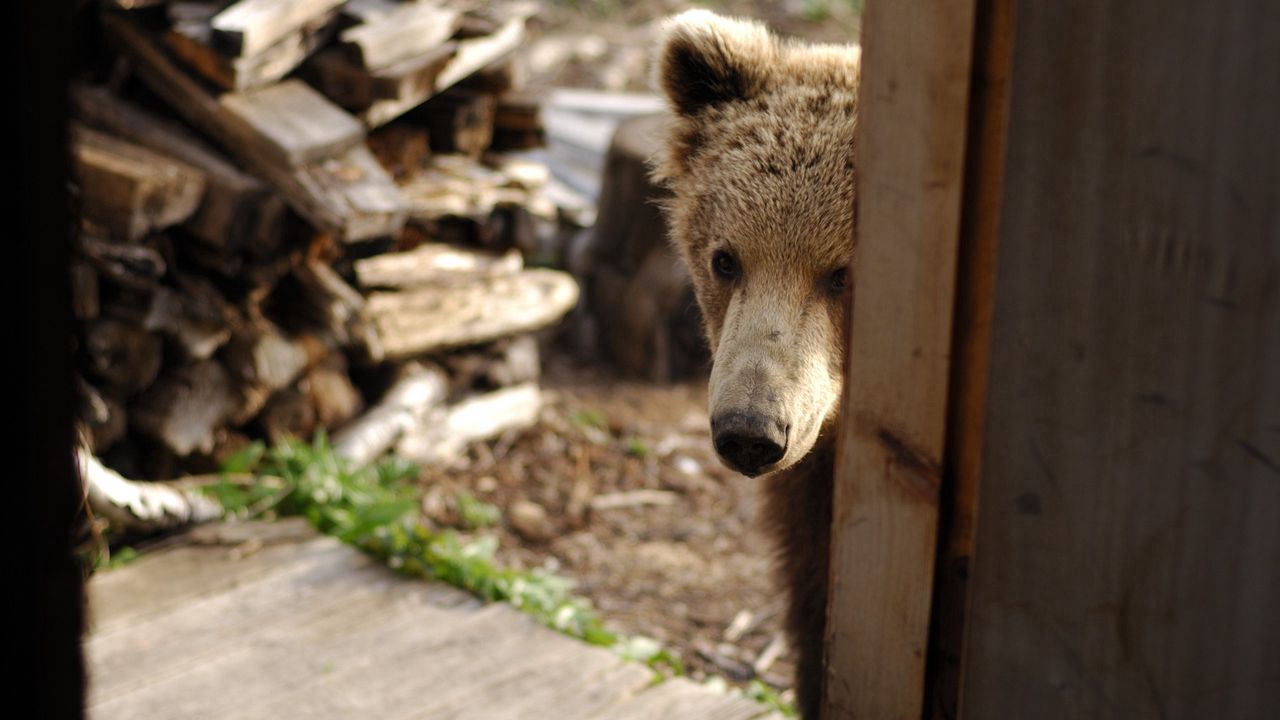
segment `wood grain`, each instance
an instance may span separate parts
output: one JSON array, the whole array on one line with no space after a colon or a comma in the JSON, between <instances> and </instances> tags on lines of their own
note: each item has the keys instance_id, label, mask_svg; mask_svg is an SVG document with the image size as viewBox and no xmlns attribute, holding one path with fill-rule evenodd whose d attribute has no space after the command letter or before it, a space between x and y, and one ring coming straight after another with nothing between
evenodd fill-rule
<instances>
[{"instance_id":1,"label":"wood grain","mask_svg":"<svg viewBox=\"0 0 1280 720\"><path fill-rule=\"evenodd\" d=\"M983 462L962 712L963 717L1112 718L1259 718L1273 716L1280 691L1280 415L1280 134L1280 5L1264 0L1219 3L1093 0L1070 5L1018 3Z\"/></svg>"},{"instance_id":2,"label":"wood grain","mask_svg":"<svg viewBox=\"0 0 1280 720\"><path fill-rule=\"evenodd\" d=\"M483 605L467 594L444 586L398 577L330 538L318 538L296 522L283 524L212 525L178 540L175 546L93 579L88 592L98 620L86 644L91 676L88 716L96 720L196 717L245 720L274 720L282 717L499 720L777 720L764 707L737 695L721 694L681 678L654 685L646 667L556 633L506 605Z\"/></svg>"},{"instance_id":3,"label":"wood grain","mask_svg":"<svg viewBox=\"0 0 1280 720\"><path fill-rule=\"evenodd\" d=\"M865 42L857 148L857 235L845 405L834 502L825 718L918 718L921 713L945 430L971 64L974 3L901 2L869 4L863 20Z\"/></svg>"}]
</instances>

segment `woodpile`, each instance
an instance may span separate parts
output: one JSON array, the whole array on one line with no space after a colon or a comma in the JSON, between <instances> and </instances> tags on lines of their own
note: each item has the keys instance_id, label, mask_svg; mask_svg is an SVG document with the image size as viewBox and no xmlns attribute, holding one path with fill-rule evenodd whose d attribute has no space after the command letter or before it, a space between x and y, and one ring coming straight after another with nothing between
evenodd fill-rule
<instances>
[{"instance_id":1,"label":"woodpile","mask_svg":"<svg viewBox=\"0 0 1280 720\"><path fill-rule=\"evenodd\" d=\"M75 128L71 139L81 225L73 274L85 457L95 476L106 480L97 497L128 497L135 508L163 507L166 518L181 517L170 489L150 501L120 482L210 471L247 442L332 431L339 451L361 464L390 449L428 463L454 463L466 442L533 422L539 409L536 332L559 321L578 301L578 286L565 272L525 267L554 237L568 235L587 202L557 183L528 151L544 143L538 104L521 92L513 52L522 44L531 12L527 6L420 0L151 0L140 2L106 1L99 17L114 68L107 83L82 82L73 89Z\"/></svg>"}]
</instances>

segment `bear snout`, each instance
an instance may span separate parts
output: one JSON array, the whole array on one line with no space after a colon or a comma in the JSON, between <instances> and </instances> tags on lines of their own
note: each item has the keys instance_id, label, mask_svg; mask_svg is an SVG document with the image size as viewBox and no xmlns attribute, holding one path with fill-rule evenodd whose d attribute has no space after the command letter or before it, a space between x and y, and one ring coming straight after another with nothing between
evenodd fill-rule
<instances>
[{"instance_id":1,"label":"bear snout","mask_svg":"<svg viewBox=\"0 0 1280 720\"><path fill-rule=\"evenodd\" d=\"M757 413L739 411L727 413L711 419L714 446L720 457L734 469L748 476L754 477L783 458L786 453L788 442L789 426L782 422Z\"/></svg>"}]
</instances>

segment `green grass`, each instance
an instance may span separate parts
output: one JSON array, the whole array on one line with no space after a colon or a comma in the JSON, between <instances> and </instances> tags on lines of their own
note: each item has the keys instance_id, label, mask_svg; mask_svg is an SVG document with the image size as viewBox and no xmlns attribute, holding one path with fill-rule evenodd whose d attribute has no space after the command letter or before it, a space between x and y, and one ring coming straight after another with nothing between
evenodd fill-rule
<instances>
[{"instance_id":1,"label":"green grass","mask_svg":"<svg viewBox=\"0 0 1280 720\"><path fill-rule=\"evenodd\" d=\"M478 500L469 492L463 490L456 495L459 517L464 528L472 530L491 527L497 524L501 517L501 511L497 506Z\"/></svg>"},{"instance_id":2,"label":"green grass","mask_svg":"<svg viewBox=\"0 0 1280 720\"><path fill-rule=\"evenodd\" d=\"M229 516L240 518L279 515L303 516L316 528L383 560L398 573L441 581L466 590L485 600L509 603L556 630L646 664L657 671L674 675L684 672L678 656L649 638L623 636L606 628L587 600L572 594L572 581L550 573L504 568L495 561L497 539L489 535L468 539L450 530L435 532L423 523L419 513L420 491L412 481L418 475L416 466L390 456L365 469L352 469L335 455L322 434L310 443L290 442L269 448L256 443L229 460L224 469L229 473L251 473L260 480L248 486L223 481L208 489L223 505ZM463 523L470 527L486 527L499 521L497 508L460 493L458 500Z\"/></svg>"},{"instance_id":3,"label":"green grass","mask_svg":"<svg viewBox=\"0 0 1280 720\"><path fill-rule=\"evenodd\" d=\"M125 566L137 559L140 555L135 548L127 546L120 547L113 551L106 550L106 543L102 543L102 548L92 554L91 561L95 571L102 571L120 568Z\"/></svg>"},{"instance_id":4,"label":"green grass","mask_svg":"<svg viewBox=\"0 0 1280 720\"><path fill-rule=\"evenodd\" d=\"M303 516L320 531L334 536L379 559L401 574L445 582L489 601L508 603L556 630L649 666L654 672L656 682L685 672L679 655L651 637L622 635L607 628L586 599L574 595L572 580L543 571L506 568L496 562L497 538L489 535L466 537L451 530L433 531L422 521L420 490L413 481L418 474L415 465L390 456L367 468L353 469L335 455L322 433L310 443L291 441L270 448L256 443L229 460L224 469L227 474L252 474L257 480L249 484L224 480L207 488L233 518ZM500 520L499 509L463 492L457 496L462 523L469 528L489 527ZM794 718L795 708L780 699L774 690L756 680L743 694Z\"/></svg>"}]
</instances>

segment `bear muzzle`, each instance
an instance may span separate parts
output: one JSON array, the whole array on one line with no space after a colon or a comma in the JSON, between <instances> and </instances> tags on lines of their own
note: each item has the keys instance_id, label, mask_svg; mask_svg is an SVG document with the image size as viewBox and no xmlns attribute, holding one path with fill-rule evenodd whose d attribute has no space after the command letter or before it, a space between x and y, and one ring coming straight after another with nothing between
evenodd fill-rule
<instances>
[{"instance_id":1,"label":"bear muzzle","mask_svg":"<svg viewBox=\"0 0 1280 720\"><path fill-rule=\"evenodd\" d=\"M782 459L786 453L788 444L789 426L781 421L751 411L733 411L711 418L713 443L718 454L727 465L747 476L755 477Z\"/></svg>"}]
</instances>

